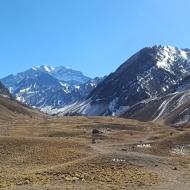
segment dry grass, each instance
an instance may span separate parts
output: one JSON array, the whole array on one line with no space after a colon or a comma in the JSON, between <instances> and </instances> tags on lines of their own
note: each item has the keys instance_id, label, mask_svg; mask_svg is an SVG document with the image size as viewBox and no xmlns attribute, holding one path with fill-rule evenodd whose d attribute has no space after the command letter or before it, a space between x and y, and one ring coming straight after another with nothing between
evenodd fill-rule
<instances>
[{"instance_id":1,"label":"dry grass","mask_svg":"<svg viewBox=\"0 0 190 190\"><path fill-rule=\"evenodd\" d=\"M96 189L155 189L165 184L170 184L170 178L178 177L175 171L171 169L175 167L180 168L184 167L181 174L188 174L190 163L188 156L184 158L177 155L170 155L167 143L171 141L178 143L190 142L190 139L187 138L189 133L188 129L181 131L159 124L138 122L138 121L107 117L72 117L56 118L40 116L31 118L20 116L11 121L3 120L0 124L0 187L4 189ZM93 128L100 129L103 133L102 137L96 140L96 144L91 145L92 137L91 132ZM153 146L149 149L139 149L135 146L140 143L151 143ZM180 186L184 179L179 177L181 181Z\"/></svg>"}]
</instances>

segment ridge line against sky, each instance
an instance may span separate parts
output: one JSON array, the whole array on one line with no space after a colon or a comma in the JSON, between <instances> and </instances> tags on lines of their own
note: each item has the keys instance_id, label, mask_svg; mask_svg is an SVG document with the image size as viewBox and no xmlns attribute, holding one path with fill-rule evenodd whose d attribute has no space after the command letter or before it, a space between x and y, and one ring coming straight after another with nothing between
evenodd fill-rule
<instances>
[{"instance_id":1,"label":"ridge line against sky","mask_svg":"<svg viewBox=\"0 0 190 190\"><path fill-rule=\"evenodd\" d=\"M114 70L127 59L143 47L162 44L176 46L180 48L190 48L190 40L189 36L190 26L188 25L190 4L190 0L137 0L95 0L93 1L85 0L0 0L0 21L1 25L0 36L0 78L10 74L20 72L37 65L66 66L78 70L91 77L107 75Z\"/></svg>"}]
</instances>

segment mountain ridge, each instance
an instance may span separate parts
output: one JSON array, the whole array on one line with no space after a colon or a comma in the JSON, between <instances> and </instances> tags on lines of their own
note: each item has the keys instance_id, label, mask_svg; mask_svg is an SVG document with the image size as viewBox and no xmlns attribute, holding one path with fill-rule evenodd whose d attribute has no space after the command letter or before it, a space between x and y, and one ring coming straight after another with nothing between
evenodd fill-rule
<instances>
[{"instance_id":1,"label":"mountain ridge","mask_svg":"<svg viewBox=\"0 0 190 190\"><path fill-rule=\"evenodd\" d=\"M91 90L96 87L97 83L102 79L99 78L92 79L84 75L80 71L76 71L72 69L68 69L62 66L58 67L53 67L45 65L37 66L29 69L23 72L21 72L15 75L10 75L1 79L4 84L10 91L15 98L19 101L33 107L44 111L49 110L56 108L61 108L67 105L75 102L84 100ZM63 81L62 78L67 78L67 80Z\"/></svg>"},{"instance_id":2,"label":"mountain ridge","mask_svg":"<svg viewBox=\"0 0 190 190\"><path fill-rule=\"evenodd\" d=\"M155 46L144 48L135 54L131 57L119 67L116 71L112 73L95 88L90 94L85 102L68 110L68 113L63 114L105 115L120 116L127 112L133 105L144 100L166 95L176 91L176 89L180 87L182 81L189 75L190 71L190 49L180 49L175 47L167 46Z\"/></svg>"},{"instance_id":3,"label":"mountain ridge","mask_svg":"<svg viewBox=\"0 0 190 190\"><path fill-rule=\"evenodd\" d=\"M188 109L185 105L174 105L173 100L177 101L185 97L184 101L189 105L189 101L188 97L190 86L190 49L180 49L176 47L157 45L159 46L145 47L133 55L116 69L117 70L104 78L99 78L91 79L86 82L87 78L81 83L81 77L78 82L72 76L68 77L68 81L63 81L62 78L66 71L66 75L74 70L70 69L67 73L67 68L64 67L54 68L50 66L40 66L32 68L18 75L18 80L15 80L18 89L11 88L10 90L14 90L17 99L22 98L29 100L27 104L40 109L45 112L55 115L56 114L60 116L67 115L109 116L117 116L148 121L153 120L162 120L169 121L173 124L182 122L177 119L177 115L182 114L181 121L185 116L188 123L190 120L186 118L188 116L178 112L179 110ZM164 103L167 103L167 109L164 110ZM11 81L7 80L7 84L11 84ZM169 116L172 111L173 117ZM22 78L25 73L24 82ZM27 102L21 99L20 99L21 102ZM82 73L77 71L77 78L79 73ZM36 96L31 94L36 92ZM55 72L56 77L52 76ZM41 100L35 103L37 99ZM143 115L145 110L146 115ZM16 76L8 76L12 77Z\"/></svg>"}]
</instances>

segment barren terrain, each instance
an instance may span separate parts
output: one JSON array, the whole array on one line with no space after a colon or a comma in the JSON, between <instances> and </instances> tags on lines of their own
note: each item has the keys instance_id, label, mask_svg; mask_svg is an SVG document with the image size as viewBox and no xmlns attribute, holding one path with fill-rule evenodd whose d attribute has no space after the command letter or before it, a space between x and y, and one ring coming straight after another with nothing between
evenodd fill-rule
<instances>
[{"instance_id":1,"label":"barren terrain","mask_svg":"<svg viewBox=\"0 0 190 190\"><path fill-rule=\"evenodd\" d=\"M43 116L37 117L37 115L29 117L13 118L9 120L1 118L0 125L0 188L5 189L26 190L24 189L38 190L83 189L124 189L129 190L133 189L137 190L148 189L155 190L160 189L167 190L189 190L190 182L190 131L188 128L182 129L177 129L161 124L148 122L144 123L132 120L108 117L67 117L59 118ZM92 135L92 129L97 129L103 133L100 134Z\"/></svg>"}]
</instances>

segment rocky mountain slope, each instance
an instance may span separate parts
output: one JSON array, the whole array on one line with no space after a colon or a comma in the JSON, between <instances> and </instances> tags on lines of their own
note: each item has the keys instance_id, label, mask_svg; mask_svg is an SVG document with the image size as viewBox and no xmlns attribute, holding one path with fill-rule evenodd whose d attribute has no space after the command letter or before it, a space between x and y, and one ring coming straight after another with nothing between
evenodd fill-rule
<instances>
[{"instance_id":1,"label":"rocky mountain slope","mask_svg":"<svg viewBox=\"0 0 190 190\"><path fill-rule=\"evenodd\" d=\"M32 109L22 104L14 99L9 92L0 81L0 121L13 121L18 118L36 118L43 114L41 114L35 110Z\"/></svg>"},{"instance_id":2,"label":"rocky mountain slope","mask_svg":"<svg viewBox=\"0 0 190 190\"><path fill-rule=\"evenodd\" d=\"M77 101L83 101L89 94L97 85L101 80L101 78L89 79L91 78L84 76L81 72L70 69L63 67L58 67L54 68L50 66L42 65L44 66L37 66L15 75L10 75L6 77L1 80L4 84L16 98L19 101L33 107L38 108L44 112L48 112L53 109L57 108L61 108L67 105L69 105Z\"/></svg>"},{"instance_id":3,"label":"rocky mountain slope","mask_svg":"<svg viewBox=\"0 0 190 190\"><path fill-rule=\"evenodd\" d=\"M5 88L5 87L0 81L0 96L5 97L9 97L10 99L11 95L7 88Z\"/></svg>"},{"instance_id":4,"label":"rocky mountain slope","mask_svg":"<svg viewBox=\"0 0 190 190\"><path fill-rule=\"evenodd\" d=\"M166 95L180 91L184 91L184 85L188 85L188 79L190 72L190 50L186 49L179 49L174 47L168 46L156 46L152 47L148 47L141 50L130 58L124 63L113 73L112 73L95 88L88 97L85 101L77 105L76 104L68 108L59 114L73 115L73 114L96 115L107 115L120 116L124 114L128 116L132 115L127 113L129 110L131 113L131 108L138 103L145 100L150 100L155 99L159 97L167 97ZM134 118L136 118L134 114Z\"/></svg>"},{"instance_id":5,"label":"rocky mountain slope","mask_svg":"<svg viewBox=\"0 0 190 190\"><path fill-rule=\"evenodd\" d=\"M173 93L158 97L148 99L140 102L131 107L126 113L122 115L122 116L133 119L137 119L141 121L158 121L162 120L164 122L168 124L171 124L175 126L189 126L190 120L190 92L189 83L187 86L183 86L179 89Z\"/></svg>"}]
</instances>

